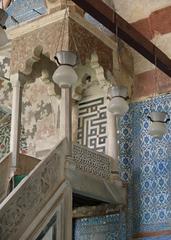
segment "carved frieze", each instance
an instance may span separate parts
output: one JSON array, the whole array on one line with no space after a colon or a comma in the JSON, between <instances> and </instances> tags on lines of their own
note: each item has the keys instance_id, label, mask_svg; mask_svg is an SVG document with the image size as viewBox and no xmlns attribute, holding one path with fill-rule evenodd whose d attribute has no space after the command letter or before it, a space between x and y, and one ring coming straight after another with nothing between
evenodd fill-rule
<instances>
[{"instance_id":1,"label":"carved frieze","mask_svg":"<svg viewBox=\"0 0 171 240\"><path fill-rule=\"evenodd\" d=\"M37 169L36 167L33 173L29 176L27 178L19 189L16 189L15 193L12 192L9 196L9 199L0 206L0 240L8 239L13 240L19 239L28 226L29 226L36 216L54 193L56 191L64 177L63 172L66 147L66 141L62 141L58 146L46 159L45 161L41 162Z\"/></svg>"}]
</instances>

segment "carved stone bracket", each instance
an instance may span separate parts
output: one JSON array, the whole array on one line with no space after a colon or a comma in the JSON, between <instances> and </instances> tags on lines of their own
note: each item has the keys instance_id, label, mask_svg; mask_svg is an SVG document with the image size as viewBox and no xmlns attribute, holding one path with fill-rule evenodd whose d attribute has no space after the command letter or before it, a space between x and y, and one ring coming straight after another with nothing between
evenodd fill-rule
<instances>
[{"instance_id":1,"label":"carved stone bracket","mask_svg":"<svg viewBox=\"0 0 171 240\"><path fill-rule=\"evenodd\" d=\"M77 84L73 90L73 99L77 100L81 100L84 97L86 97L86 95L97 94L97 89L98 87L100 92L101 91L103 95L106 95L107 94L107 90L111 84L105 77L104 71L103 67L99 64L99 59L97 53L93 53L91 56L91 59L87 59L85 64L83 65L79 65L76 69L79 79ZM95 90L96 88L96 93L92 91Z\"/></svg>"}]
</instances>

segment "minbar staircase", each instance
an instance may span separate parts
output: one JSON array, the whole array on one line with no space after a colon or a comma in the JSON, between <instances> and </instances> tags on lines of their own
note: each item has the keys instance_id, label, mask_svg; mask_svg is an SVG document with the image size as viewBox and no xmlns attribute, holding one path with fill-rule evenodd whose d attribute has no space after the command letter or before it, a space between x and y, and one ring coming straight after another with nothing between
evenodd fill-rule
<instances>
[{"instance_id":1,"label":"minbar staircase","mask_svg":"<svg viewBox=\"0 0 171 240\"><path fill-rule=\"evenodd\" d=\"M111 166L113 159L107 155L99 153L95 151L79 145L72 145L72 153L68 154L69 145L66 139L62 139L44 160L33 159L28 156L20 155L21 166L23 167L22 158L31 162L30 169L25 169L25 172L30 172L19 184L16 188L8 194L9 188L9 181L11 178L11 173L10 169L11 163L11 153L0 161L0 197L1 201L0 206L0 240L38 240L43 239L54 240L72 240L72 217L73 209L82 206L105 204L109 203L114 206L125 204L126 192L118 175L116 173L114 178L111 173ZM47 233L49 237L44 238Z\"/></svg>"}]
</instances>

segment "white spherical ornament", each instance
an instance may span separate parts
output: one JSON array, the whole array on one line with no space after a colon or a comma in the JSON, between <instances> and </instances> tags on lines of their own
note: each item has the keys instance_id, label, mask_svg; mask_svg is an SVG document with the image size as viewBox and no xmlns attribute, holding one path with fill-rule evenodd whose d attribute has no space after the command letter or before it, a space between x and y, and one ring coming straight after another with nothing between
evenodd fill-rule
<instances>
[{"instance_id":1,"label":"white spherical ornament","mask_svg":"<svg viewBox=\"0 0 171 240\"><path fill-rule=\"evenodd\" d=\"M120 97L116 97L112 98L109 104L108 109L109 111L115 115L117 115L121 116L125 114L129 109L129 106L127 102L124 98Z\"/></svg>"},{"instance_id":2,"label":"white spherical ornament","mask_svg":"<svg viewBox=\"0 0 171 240\"><path fill-rule=\"evenodd\" d=\"M71 87L75 85L78 79L78 77L75 71L72 66L64 65L62 65L57 68L57 69L54 73L52 78L55 83L59 85L59 87Z\"/></svg>"},{"instance_id":3,"label":"white spherical ornament","mask_svg":"<svg viewBox=\"0 0 171 240\"><path fill-rule=\"evenodd\" d=\"M149 129L149 134L154 137L160 137L164 135L164 133L165 135L167 131L167 127L165 123L161 122L151 122Z\"/></svg>"}]
</instances>

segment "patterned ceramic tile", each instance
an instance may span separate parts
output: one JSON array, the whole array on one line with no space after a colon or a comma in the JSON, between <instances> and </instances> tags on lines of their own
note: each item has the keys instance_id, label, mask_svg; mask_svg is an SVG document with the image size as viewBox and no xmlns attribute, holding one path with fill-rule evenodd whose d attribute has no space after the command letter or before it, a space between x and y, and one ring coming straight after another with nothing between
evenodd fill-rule
<instances>
[{"instance_id":1,"label":"patterned ceramic tile","mask_svg":"<svg viewBox=\"0 0 171 240\"><path fill-rule=\"evenodd\" d=\"M130 111L120 120L120 156L121 176L124 181L128 181L129 185L128 198L128 219L129 219L127 227L128 231L127 235L127 239L132 239L132 234L140 232L171 230L171 133L171 122L168 123L168 131L166 135L159 139L151 137L148 132L148 128L150 123L147 117L152 110L165 111L171 116L171 95L157 97L153 102L149 100L142 102L130 104ZM101 232L101 218L96 219L92 218L91 220L89 219L77 221L75 231L76 240L79 239L85 240L90 239L114 239L116 237L110 238L111 231L115 231L111 233L116 235L115 220L110 231L110 223L107 223L108 228ZM171 239L171 236L164 236L157 238L144 238L140 240L166 240ZM154 104L155 108L152 107Z\"/></svg>"},{"instance_id":2,"label":"patterned ceramic tile","mask_svg":"<svg viewBox=\"0 0 171 240\"><path fill-rule=\"evenodd\" d=\"M120 221L123 221L124 216L119 217L119 215L115 214L117 215L113 215L101 217L88 218L79 220L78 219L75 223L74 239L77 240L118 240L118 239L122 240L126 240L125 235L125 225L121 225L123 226L121 228Z\"/></svg>"},{"instance_id":3,"label":"patterned ceramic tile","mask_svg":"<svg viewBox=\"0 0 171 240\"><path fill-rule=\"evenodd\" d=\"M153 104L149 100L144 102L134 103L130 105L129 113L122 118L120 122L121 133L120 140L120 162L122 171L121 175L123 179L129 182L130 197L129 200L132 204L133 211L130 213L133 220L133 231L134 233L146 231L158 231L171 229L171 210L170 206L171 200L171 191L170 187L171 181L171 152L170 148L171 139L170 135L171 129L171 123L168 124L168 133L159 139L151 137L148 132L148 128L150 123L147 117L152 110L165 111L171 116L171 95L167 95L165 96L160 96L153 100Z\"/></svg>"}]
</instances>

